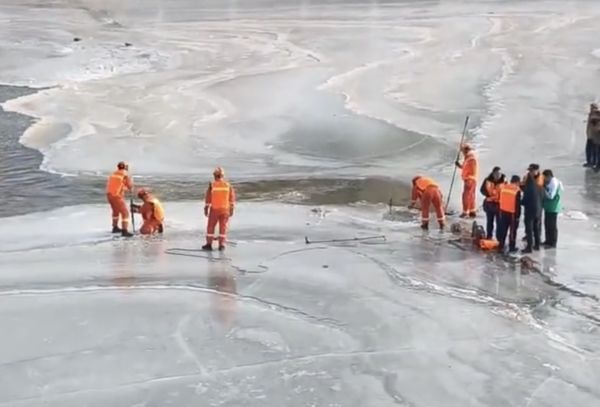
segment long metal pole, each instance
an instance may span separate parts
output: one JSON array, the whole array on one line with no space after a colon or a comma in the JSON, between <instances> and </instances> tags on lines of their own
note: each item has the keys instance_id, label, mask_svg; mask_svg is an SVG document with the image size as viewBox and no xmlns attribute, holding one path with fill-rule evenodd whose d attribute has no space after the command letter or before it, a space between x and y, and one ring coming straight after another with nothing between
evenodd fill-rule
<instances>
[{"instance_id":1,"label":"long metal pole","mask_svg":"<svg viewBox=\"0 0 600 407\"><path fill-rule=\"evenodd\" d=\"M467 126L469 121L469 117L467 114L465 121L461 138L458 149L457 156L455 161L458 161L460 157L461 148L464 142L464 139L466 134ZM451 196L456 175L457 169L456 165L455 164L451 182L445 207L445 211L446 213L450 202Z\"/></svg>"}]
</instances>

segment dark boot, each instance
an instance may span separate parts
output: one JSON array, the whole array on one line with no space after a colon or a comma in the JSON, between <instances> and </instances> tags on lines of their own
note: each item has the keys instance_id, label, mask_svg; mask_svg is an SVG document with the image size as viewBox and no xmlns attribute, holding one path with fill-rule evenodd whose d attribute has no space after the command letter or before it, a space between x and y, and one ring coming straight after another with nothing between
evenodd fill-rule
<instances>
[{"instance_id":1,"label":"dark boot","mask_svg":"<svg viewBox=\"0 0 600 407\"><path fill-rule=\"evenodd\" d=\"M117 226L113 226L112 233L122 233L122 229Z\"/></svg>"},{"instance_id":2,"label":"dark boot","mask_svg":"<svg viewBox=\"0 0 600 407\"><path fill-rule=\"evenodd\" d=\"M470 212L468 216L471 218L476 218L477 216L476 212Z\"/></svg>"},{"instance_id":3,"label":"dark boot","mask_svg":"<svg viewBox=\"0 0 600 407\"><path fill-rule=\"evenodd\" d=\"M421 229L426 230L430 229L429 228L429 226L428 222L422 222L421 227Z\"/></svg>"},{"instance_id":4,"label":"dark boot","mask_svg":"<svg viewBox=\"0 0 600 407\"><path fill-rule=\"evenodd\" d=\"M218 247L219 252L220 251L224 251L225 249L225 245L220 244Z\"/></svg>"},{"instance_id":5,"label":"dark boot","mask_svg":"<svg viewBox=\"0 0 600 407\"><path fill-rule=\"evenodd\" d=\"M531 247L527 247L520 252L524 254L528 254L532 253L532 249Z\"/></svg>"},{"instance_id":6,"label":"dark boot","mask_svg":"<svg viewBox=\"0 0 600 407\"><path fill-rule=\"evenodd\" d=\"M443 221L438 221L439 228L440 230L444 230L445 228L445 222Z\"/></svg>"},{"instance_id":7,"label":"dark boot","mask_svg":"<svg viewBox=\"0 0 600 407\"><path fill-rule=\"evenodd\" d=\"M213 249L211 244L204 244L206 245L202 246L202 250L208 251L212 251Z\"/></svg>"},{"instance_id":8,"label":"dark boot","mask_svg":"<svg viewBox=\"0 0 600 407\"><path fill-rule=\"evenodd\" d=\"M125 229L121 231L122 238L123 237L130 237L134 236L133 234L128 231L128 230Z\"/></svg>"}]
</instances>

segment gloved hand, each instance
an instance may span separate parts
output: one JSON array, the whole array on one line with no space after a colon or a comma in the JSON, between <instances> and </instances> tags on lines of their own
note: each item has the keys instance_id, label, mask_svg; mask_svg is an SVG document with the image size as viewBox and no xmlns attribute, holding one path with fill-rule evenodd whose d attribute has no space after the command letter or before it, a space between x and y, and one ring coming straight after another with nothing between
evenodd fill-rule
<instances>
[{"instance_id":1,"label":"gloved hand","mask_svg":"<svg viewBox=\"0 0 600 407\"><path fill-rule=\"evenodd\" d=\"M455 162L455 166L459 168L463 167L462 166L461 164L458 160L456 161Z\"/></svg>"},{"instance_id":2,"label":"gloved hand","mask_svg":"<svg viewBox=\"0 0 600 407\"><path fill-rule=\"evenodd\" d=\"M230 208L229 215L231 218L234 214L234 207L232 206Z\"/></svg>"},{"instance_id":3,"label":"gloved hand","mask_svg":"<svg viewBox=\"0 0 600 407\"><path fill-rule=\"evenodd\" d=\"M204 208L204 213L205 217L208 217L209 213L209 208L210 207L206 206Z\"/></svg>"},{"instance_id":4,"label":"gloved hand","mask_svg":"<svg viewBox=\"0 0 600 407\"><path fill-rule=\"evenodd\" d=\"M131 205L131 211L134 213L139 213L140 211L141 206L140 205L132 204Z\"/></svg>"}]
</instances>

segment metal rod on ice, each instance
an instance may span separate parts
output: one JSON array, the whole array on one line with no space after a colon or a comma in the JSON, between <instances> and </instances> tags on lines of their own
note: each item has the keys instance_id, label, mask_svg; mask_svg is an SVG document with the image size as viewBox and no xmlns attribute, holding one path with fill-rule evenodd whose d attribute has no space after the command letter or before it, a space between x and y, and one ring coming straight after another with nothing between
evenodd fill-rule
<instances>
[{"instance_id":1,"label":"metal rod on ice","mask_svg":"<svg viewBox=\"0 0 600 407\"><path fill-rule=\"evenodd\" d=\"M353 238L340 239L322 240L318 240L314 241L310 240L306 235L305 237L305 243L308 244L332 243L348 242L363 241L370 240L381 239L385 241L386 239L385 235L379 235L375 236L372 236L360 238L357 237Z\"/></svg>"},{"instance_id":2,"label":"metal rod on ice","mask_svg":"<svg viewBox=\"0 0 600 407\"><path fill-rule=\"evenodd\" d=\"M468 123L469 121L469 117L467 114L465 121L461 138L460 143L458 149L457 156L455 161L458 161L460 157L461 149L462 145L463 145ZM446 213L450 202L452 192L456 174L457 170L457 168L455 164L447 199L447 201L445 207L445 211Z\"/></svg>"}]
</instances>

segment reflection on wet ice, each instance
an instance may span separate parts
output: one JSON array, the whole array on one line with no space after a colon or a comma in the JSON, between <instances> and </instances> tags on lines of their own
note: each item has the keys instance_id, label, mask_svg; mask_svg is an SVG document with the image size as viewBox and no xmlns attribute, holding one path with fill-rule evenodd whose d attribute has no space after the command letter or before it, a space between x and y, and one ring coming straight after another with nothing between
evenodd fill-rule
<instances>
[{"instance_id":1,"label":"reflection on wet ice","mask_svg":"<svg viewBox=\"0 0 600 407\"><path fill-rule=\"evenodd\" d=\"M237 303L237 288L233 270L230 263L226 261L211 261L209 266L208 287L217 291L211 297L210 311L214 318L225 330L229 331L234 326Z\"/></svg>"}]
</instances>

